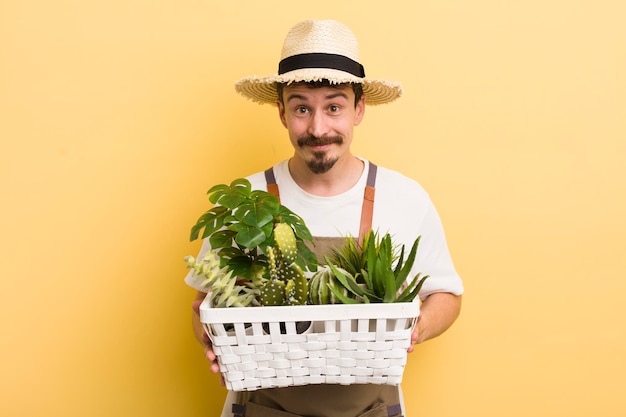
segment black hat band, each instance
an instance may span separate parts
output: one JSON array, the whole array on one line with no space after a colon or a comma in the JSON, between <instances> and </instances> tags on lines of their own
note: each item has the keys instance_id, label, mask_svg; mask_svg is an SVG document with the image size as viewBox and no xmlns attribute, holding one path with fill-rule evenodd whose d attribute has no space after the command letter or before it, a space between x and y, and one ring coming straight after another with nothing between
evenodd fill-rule
<instances>
[{"instance_id":1,"label":"black hat band","mask_svg":"<svg viewBox=\"0 0 626 417\"><path fill-rule=\"evenodd\" d=\"M365 77L364 67L359 63L343 55L322 53L309 53L305 54L294 55L281 60L279 64L278 74L280 75L292 71L305 68L325 68L344 71L361 78Z\"/></svg>"}]
</instances>

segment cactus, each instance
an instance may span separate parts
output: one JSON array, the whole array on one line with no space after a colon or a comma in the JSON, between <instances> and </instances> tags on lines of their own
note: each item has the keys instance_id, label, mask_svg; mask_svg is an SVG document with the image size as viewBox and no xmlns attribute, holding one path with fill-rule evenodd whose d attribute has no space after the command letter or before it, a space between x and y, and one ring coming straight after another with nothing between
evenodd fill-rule
<instances>
[{"instance_id":1,"label":"cactus","mask_svg":"<svg viewBox=\"0 0 626 417\"><path fill-rule=\"evenodd\" d=\"M285 291L286 285L284 282L277 280L270 280L265 282L261 288L260 293L260 299L261 305L268 306L277 306L284 305L286 300L286 296Z\"/></svg>"},{"instance_id":2,"label":"cactus","mask_svg":"<svg viewBox=\"0 0 626 417\"><path fill-rule=\"evenodd\" d=\"M308 293L308 281L303 271L297 264L293 263L289 269L292 273L292 277L288 281L286 287L286 300L289 305L301 305L306 304Z\"/></svg>"},{"instance_id":3,"label":"cactus","mask_svg":"<svg viewBox=\"0 0 626 417\"><path fill-rule=\"evenodd\" d=\"M296 239L293 230L289 225L282 223L277 223L274 228L274 238L276 243L276 247L268 247L266 251L268 259L269 271L269 280L262 285L260 292L260 301L262 305L301 305L307 303L308 285L306 277L302 269L296 263L297 254Z\"/></svg>"},{"instance_id":4,"label":"cactus","mask_svg":"<svg viewBox=\"0 0 626 417\"><path fill-rule=\"evenodd\" d=\"M274 237L277 247L284 259L285 264L289 265L294 263L297 258L297 247L296 238L292 227L285 223L277 223L274 228Z\"/></svg>"}]
</instances>

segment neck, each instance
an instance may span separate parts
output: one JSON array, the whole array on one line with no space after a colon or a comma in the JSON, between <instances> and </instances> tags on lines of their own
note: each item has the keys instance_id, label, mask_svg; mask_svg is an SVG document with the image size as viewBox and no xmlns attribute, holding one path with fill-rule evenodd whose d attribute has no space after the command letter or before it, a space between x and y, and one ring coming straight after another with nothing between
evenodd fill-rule
<instances>
[{"instance_id":1,"label":"neck","mask_svg":"<svg viewBox=\"0 0 626 417\"><path fill-rule=\"evenodd\" d=\"M318 174L311 171L303 160L299 159L295 156L289 160L289 167L290 173L297 185L305 191L314 195L326 197L340 194L350 189L357 183L361 176L364 168L364 162L353 155L350 155L345 158L338 160L330 170L322 174Z\"/></svg>"}]
</instances>

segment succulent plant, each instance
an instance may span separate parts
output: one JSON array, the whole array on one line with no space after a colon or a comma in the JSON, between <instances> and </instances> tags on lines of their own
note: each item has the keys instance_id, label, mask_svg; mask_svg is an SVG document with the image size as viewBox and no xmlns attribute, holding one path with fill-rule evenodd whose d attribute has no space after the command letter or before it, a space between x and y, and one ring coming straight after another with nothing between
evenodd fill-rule
<instances>
[{"instance_id":1,"label":"succulent plant","mask_svg":"<svg viewBox=\"0 0 626 417\"><path fill-rule=\"evenodd\" d=\"M310 304L331 304L342 303L335 295L335 292L339 292L347 297L348 293L347 289L341 284L329 266L326 265L319 268L317 272L313 275L309 281L308 300ZM346 273L348 272L339 267L336 267Z\"/></svg>"},{"instance_id":2,"label":"succulent plant","mask_svg":"<svg viewBox=\"0 0 626 417\"><path fill-rule=\"evenodd\" d=\"M345 240L343 245L338 247L333 248L329 257L329 262L338 267L355 276L356 276L367 267L367 248L370 242L367 234L366 237L361 243L356 239L349 237Z\"/></svg>"},{"instance_id":3,"label":"succulent plant","mask_svg":"<svg viewBox=\"0 0 626 417\"><path fill-rule=\"evenodd\" d=\"M401 245L399 256L393 245L391 235L387 233L381 239L375 231L371 231L366 234L361 245L357 244L353 238L348 238L344 247L337 249L333 254L335 261L344 262L342 267L335 265L329 256L325 258L329 268L337 279L348 292L348 296L334 286L329 287L337 299L344 303L408 302L412 301L417 297L424 282L428 277L418 273L407 283L412 268L414 264L419 243L421 236L416 238L405 261L405 246ZM358 266L362 267L359 272L354 272Z\"/></svg>"},{"instance_id":4,"label":"succulent plant","mask_svg":"<svg viewBox=\"0 0 626 417\"><path fill-rule=\"evenodd\" d=\"M209 251L200 259L196 259L191 256L186 256L187 267L193 269L193 274L194 278L200 281L199 285L207 290L210 295L210 302L213 307L244 307L259 304L257 300L258 291L252 286L241 285L237 283L237 279L233 275L232 271L225 267L220 267L220 261L215 251Z\"/></svg>"}]
</instances>

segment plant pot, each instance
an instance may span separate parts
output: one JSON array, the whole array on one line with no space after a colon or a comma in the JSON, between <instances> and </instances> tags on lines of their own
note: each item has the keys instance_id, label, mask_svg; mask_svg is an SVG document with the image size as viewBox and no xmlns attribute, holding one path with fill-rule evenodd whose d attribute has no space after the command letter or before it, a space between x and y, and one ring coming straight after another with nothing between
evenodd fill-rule
<instances>
[{"instance_id":1,"label":"plant pot","mask_svg":"<svg viewBox=\"0 0 626 417\"><path fill-rule=\"evenodd\" d=\"M295 328L296 334L302 334L306 333L310 330L312 323L311 321L296 321L295 324ZM280 334L288 334L287 329L287 324L284 322L279 322L279 326ZM262 325L263 329L266 334L270 334L270 323L264 322Z\"/></svg>"}]
</instances>

